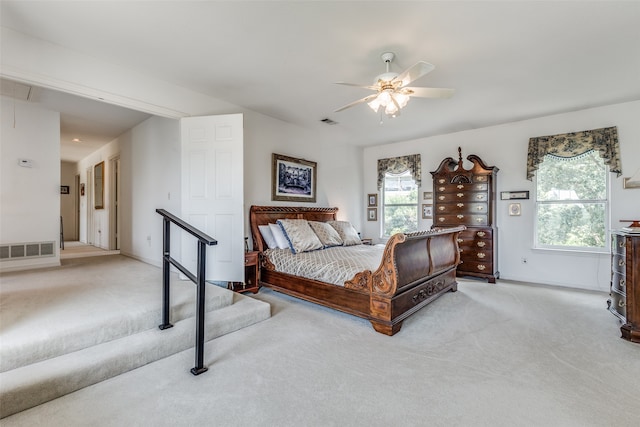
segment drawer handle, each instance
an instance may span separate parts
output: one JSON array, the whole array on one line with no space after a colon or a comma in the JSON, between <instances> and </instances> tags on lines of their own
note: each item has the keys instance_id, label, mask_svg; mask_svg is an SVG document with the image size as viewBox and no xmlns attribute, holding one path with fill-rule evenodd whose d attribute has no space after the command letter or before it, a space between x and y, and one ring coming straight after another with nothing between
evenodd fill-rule
<instances>
[{"instance_id":1,"label":"drawer handle","mask_svg":"<svg viewBox=\"0 0 640 427\"><path fill-rule=\"evenodd\" d=\"M462 243L464 240L459 238L457 240L458 243Z\"/></svg>"},{"instance_id":2,"label":"drawer handle","mask_svg":"<svg viewBox=\"0 0 640 427\"><path fill-rule=\"evenodd\" d=\"M487 177L483 176L477 176L479 177L475 177L475 180L479 182L483 182L486 181Z\"/></svg>"},{"instance_id":3,"label":"drawer handle","mask_svg":"<svg viewBox=\"0 0 640 427\"><path fill-rule=\"evenodd\" d=\"M445 183L445 179L440 179L439 178L438 183L442 184Z\"/></svg>"},{"instance_id":4,"label":"drawer handle","mask_svg":"<svg viewBox=\"0 0 640 427\"><path fill-rule=\"evenodd\" d=\"M437 198L440 200L444 200L445 198L445 196L442 196L442 195Z\"/></svg>"},{"instance_id":5,"label":"drawer handle","mask_svg":"<svg viewBox=\"0 0 640 427\"><path fill-rule=\"evenodd\" d=\"M441 211L443 211L447 208L444 206L440 206L437 208Z\"/></svg>"},{"instance_id":6,"label":"drawer handle","mask_svg":"<svg viewBox=\"0 0 640 427\"><path fill-rule=\"evenodd\" d=\"M440 191L444 191L445 189L445 187L439 187L438 190Z\"/></svg>"},{"instance_id":7,"label":"drawer handle","mask_svg":"<svg viewBox=\"0 0 640 427\"><path fill-rule=\"evenodd\" d=\"M457 203L457 207L464 207L464 203Z\"/></svg>"},{"instance_id":8,"label":"drawer handle","mask_svg":"<svg viewBox=\"0 0 640 427\"><path fill-rule=\"evenodd\" d=\"M480 200L484 200L484 195L482 194L480 194L476 196L476 199Z\"/></svg>"},{"instance_id":9,"label":"drawer handle","mask_svg":"<svg viewBox=\"0 0 640 427\"><path fill-rule=\"evenodd\" d=\"M479 247L483 247L487 244L484 242L477 242L477 246Z\"/></svg>"},{"instance_id":10,"label":"drawer handle","mask_svg":"<svg viewBox=\"0 0 640 427\"><path fill-rule=\"evenodd\" d=\"M477 206L477 208L475 208L479 211L483 211L484 210L484 206Z\"/></svg>"},{"instance_id":11,"label":"drawer handle","mask_svg":"<svg viewBox=\"0 0 640 427\"><path fill-rule=\"evenodd\" d=\"M477 266L477 268L482 271L486 269L486 266L481 264Z\"/></svg>"},{"instance_id":12,"label":"drawer handle","mask_svg":"<svg viewBox=\"0 0 640 427\"><path fill-rule=\"evenodd\" d=\"M460 189L464 189L464 185L459 184L458 186L457 184L457 188Z\"/></svg>"},{"instance_id":13,"label":"drawer handle","mask_svg":"<svg viewBox=\"0 0 640 427\"><path fill-rule=\"evenodd\" d=\"M464 217L464 215L458 214L457 217L459 219L463 219Z\"/></svg>"},{"instance_id":14,"label":"drawer handle","mask_svg":"<svg viewBox=\"0 0 640 427\"><path fill-rule=\"evenodd\" d=\"M482 223L484 221L483 218L476 218L476 220L478 223Z\"/></svg>"},{"instance_id":15,"label":"drawer handle","mask_svg":"<svg viewBox=\"0 0 640 427\"><path fill-rule=\"evenodd\" d=\"M477 257L482 259L485 258L486 254L482 252L478 253L477 252Z\"/></svg>"},{"instance_id":16,"label":"drawer handle","mask_svg":"<svg viewBox=\"0 0 640 427\"><path fill-rule=\"evenodd\" d=\"M623 266L625 265L625 261L624 259L620 259L618 263L619 266Z\"/></svg>"},{"instance_id":17,"label":"drawer handle","mask_svg":"<svg viewBox=\"0 0 640 427\"><path fill-rule=\"evenodd\" d=\"M483 231L479 231L478 233L477 231L477 236L482 237L483 237L487 234Z\"/></svg>"},{"instance_id":18,"label":"drawer handle","mask_svg":"<svg viewBox=\"0 0 640 427\"><path fill-rule=\"evenodd\" d=\"M445 220L445 218L441 217L439 217L438 220L440 222L444 222Z\"/></svg>"},{"instance_id":19,"label":"drawer handle","mask_svg":"<svg viewBox=\"0 0 640 427\"><path fill-rule=\"evenodd\" d=\"M484 184L479 184L475 187L479 190L484 190L485 188Z\"/></svg>"},{"instance_id":20,"label":"drawer handle","mask_svg":"<svg viewBox=\"0 0 640 427\"><path fill-rule=\"evenodd\" d=\"M464 197L464 193L457 193L457 197L462 198L460 197Z\"/></svg>"}]
</instances>

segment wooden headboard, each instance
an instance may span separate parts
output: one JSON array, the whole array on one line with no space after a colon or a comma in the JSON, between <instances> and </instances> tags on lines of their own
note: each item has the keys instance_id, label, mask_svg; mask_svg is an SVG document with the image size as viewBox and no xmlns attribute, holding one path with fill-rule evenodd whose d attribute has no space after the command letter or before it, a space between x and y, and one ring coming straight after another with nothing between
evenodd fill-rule
<instances>
[{"instance_id":1,"label":"wooden headboard","mask_svg":"<svg viewBox=\"0 0 640 427\"><path fill-rule=\"evenodd\" d=\"M332 220L336 220L337 207L330 208L328 207L305 207L283 206L251 206L250 211L250 222L253 244L253 249L261 252L267 249L266 244L258 228L259 225L266 225L270 223L274 223L279 219L302 219L325 222Z\"/></svg>"}]
</instances>

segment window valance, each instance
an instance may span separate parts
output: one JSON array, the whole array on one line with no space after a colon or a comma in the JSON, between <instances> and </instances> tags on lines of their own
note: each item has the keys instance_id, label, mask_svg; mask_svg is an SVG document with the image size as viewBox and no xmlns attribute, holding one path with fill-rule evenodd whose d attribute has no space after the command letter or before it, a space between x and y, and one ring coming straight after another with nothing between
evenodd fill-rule
<instances>
[{"instance_id":1,"label":"window valance","mask_svg":"<svg viewBox=\"0 0 640 427\"><path fill-rule=\"evenodd\" d=\"M420 154L419 154L383 159L378 159L378 166L377 170L378 174L377 181L378 189L383 189L385 174L388 173L399 174L409 170L413 179L416 183L417 187L421 187L421 158Z\"/></svg>"},{"instance_id":2,"label":"window valance","mask_svg":"<svg viewBox=\"0 0 640 427\"><path fill-rule=\"evenodd\" d=\"M610 172L615 173L619 176L622 174L620 160L620 152L616 126L598 129L554 135L530 138L528 147L527 168L527 179L531 181L539 165L543 160L545 155L549 154L557 157L568 158L579 156L591 150L597 150L600 157L604 159L604 163L609 165Z\"/></svg>"}]
</instances>

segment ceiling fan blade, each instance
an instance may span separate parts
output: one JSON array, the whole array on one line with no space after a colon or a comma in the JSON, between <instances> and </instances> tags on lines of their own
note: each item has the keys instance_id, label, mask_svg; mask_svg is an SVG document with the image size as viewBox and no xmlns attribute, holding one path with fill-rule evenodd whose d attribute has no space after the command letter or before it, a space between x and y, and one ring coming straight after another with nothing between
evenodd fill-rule
<instances>
[{"instance_id":1,"label":"ceiling fan blade","mask_svg":"<svg viewBox=\"0 0 640 427\"><path fill-rule=\"evenodd\" d=\"M417 79L427 74L436 68L434 65L423 61L420 61L402 73L397 76L394 80L398 80L402 82L400 87L404 87Z\"/></svg>"},{"instance_id":2,"label":"ceiling fan blade","mask_svg":"<svg viewBox=\"0 0 640 427\"><path fill-rule=\"evenodd\" d=\"M366 97L353 102L337 109L333 112L339 112L359 104L369 102L376 98L379 95L376 93L377 94L373 94Z\"/></svg>"},{"instance_id":3,"label":"ceiling fan blade","mask_svg":"<svg viewBox=\"0 0 640 427\"><path fill-rule=\"evenodd\" d=\"M335 84L338 84L343 85L356 87L368 89L377 91L379 88L375 86L368 86L357 84L342 82L335 82Z\"/></svg>"},{"instance_id":4,"label":"ceiling fan blade","mask_svg":"<svg viewBox=\"0 0 640 427\"><path fill-rule=\"evenodd\" d=\"M437 88L415 87L405 87L401 89L401 92L407 91L411 91L410 96L420 97L427 98L451 98L456 90L447 88Z\"/></svg>"}]
</instances>

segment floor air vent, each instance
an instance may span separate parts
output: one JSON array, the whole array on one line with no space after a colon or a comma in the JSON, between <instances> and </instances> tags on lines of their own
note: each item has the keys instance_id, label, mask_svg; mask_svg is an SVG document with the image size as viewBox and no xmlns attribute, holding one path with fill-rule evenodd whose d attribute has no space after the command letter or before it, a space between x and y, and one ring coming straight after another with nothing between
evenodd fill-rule
<instances>
[{"instance_id":1,"label":"floor air vent","mask_svg":"<svg viewBox=\"0 0 640 427\"><path fill-rule=\"evenodd\" d=\"M55 255L54 246L55 248L55 242L36 242L34 243L25 243L0 245L0 260L10 260L41 257L49 257Z\"/></svg>"}]
</instances>

